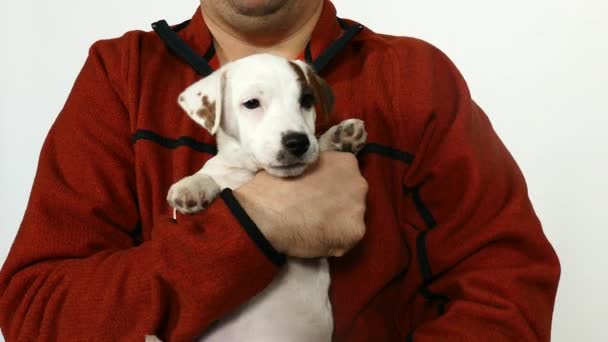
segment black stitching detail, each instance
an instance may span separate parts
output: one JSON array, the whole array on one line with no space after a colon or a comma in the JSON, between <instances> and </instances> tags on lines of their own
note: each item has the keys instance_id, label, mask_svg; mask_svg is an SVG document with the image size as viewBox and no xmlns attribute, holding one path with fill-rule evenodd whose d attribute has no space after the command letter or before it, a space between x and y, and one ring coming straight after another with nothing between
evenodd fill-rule
<instances>
[{"instance_id":1,"label":"black stitching detail","mask_svg":"<svg viewBox=\"0 0 608 342\"><path fill-rule=\"evenodd\" d=\"M152 131L140 129L135 132L131 137L131 141L134 145L139 140L148 140L167 148L174 149L180 146L186 146L203 153L217 154L217 146L212 144L204 143L187 136L182 136L176 139L174 139L162 136ZM391 147L374 143L368 143L359 153L359 155L372 154L376 154L409 164L413 161L414 157L412 154L395 149Z\"/></svg>"},{"instance_id":2,"label":"black stitching detail","mask_svg":"<svg viewBox=\"0 0 608 342\"><path fill-rule=\"evenodd\" d=\"M179 32L185 28L190 24L191 20L192 19L189 19L179 24L172 27L172 28L175 32Z\"/></svg>"},{"instance_id":3,"label":"black stitching detail","mask_svg":"<svg viewBox=\"0 0 608 342\"><path fill-rule=\"evenodd\" d=\"M174 149L180 146L186 146L191 148L196 151L215 155L217 152L217 147L214 145L201 142L187 136L182 136L176 139L167 138L149 130L138 130L132 135L131 140L134 145L139 140L148 140L167 148Z\"/></svg>"},{"instance_id":4,"label":"black stitching detail","mask_svg":"<svg viewBox=\"0 0 608 342\"><path fill-rule=\"evenodd\" d=\"M428 258L426 247L426 237L429 230L424 230L417 235L416 242L416 247L420 270L424 285L425 286L432 281L432 274Z\"/></svg>"},{"instance_id":5,"label":"black stitching detail","mask_svg":"<svg viewBox=\"0 0 608 342\"><path fill-rule=\"evenodd\" d=\"M369 153L378 154L392 159L399 160L407 164L411 164L414 159L414 155L407 152L405 152L386 146L374 143L367 143L364 147L359 153L359 155L363 155Z\"/></svg>"},{"instance_id":6,"label":"black stitching detail","mask_svg":"<svg viewBox=\"0 0 608 342\"><path fill-rule=\"evenodd\" d=\"M313 64L313 60L311 51L310 42L309 42L306 47L305 50L305 59L308 64L311 65Z\"/></svg>"},{"instance_id":7,"label":"black stitching detail","mask_svg":"<svg viewBox=\"0 0 608 342\"><path fill-rule=\"evenodd\" d=\"M437 223L430 211L422 201L420 197L419 187L417 187L412 190L412 198L418 212L423 219L428 229L432 229L436 227Z\"/></svg>"},{"instance_id":8,"label":"black stitching detail","mask_svg":"<svg viewBox=\"0 0 608 342\"><path fill-rule=\"evenodd\" d=\"M267 258L277 266L282 266L285 262L286 258L284 254L279 253L270 243L261 232L255 223L241 206L237 199L234 196L231 189L226 188L219 194L232 213L237 219L248 235L264 254Z\"/></svg>"},{"instance_id":9,"label":"black stitching detail","mask_svg":"<svg viewBox=\"0 0 608 342\"><path fill-rule=\"evenodd\" d=\"M190 65L199 75L206 76L212 73L213 70L205 59L201 57L177 35L175 31L169 26L165 20L161 20L152 24L153 29L173 53Z\"/></svg>"},{"instance_id":10,"label":"black stitching detail","mask_svg":"<svg viewBox=\"0 0 608 342\"><path fill-rule=\"evenodd\" d=\"M143 233L142 229L141 222L138 222L133 231L132 231L128 233L131 238L133 241L134 246L139 246L143 241Z\"/></svg>"},{"instance_id":11,"label":"black stitching detail","mask_svg":"<svg viewBox=\"0 0 608 342\"><path fill-rule=\"evenodd\" d=\"M426 242L428 233L434 229L437 225L436 221L428 208L423 202L420 195L419 186L414 188L408 188L404 187L404 191L411 193L414 204L419 214L424 221L427 229L420 232L416 238L416 251L421 275L423 282L422 287L420 290L421 295L429 302L438 302L437 306L437 310L439 317L445 313L445 306L450 301L449 297L442 294L438 294L431 291L429 287L433 280L433 276L428 256ZM408 334L407 340L412 341L415 328Z\"/></svg>"},{"instance_id":12,"label":"black stitching detail","mask_svg":"<svg viewBox=\"0 0 608 342\"><path fill-rule=\"evenodd\" d=\"M343 34L334 42L319 55L313 63L312 65L315 72L320 73L339 52L345 47L347 43L359 33L363 30L364 26L360 24L354 24L346 30L347 31Z\"/></svg>"}]
</instances>

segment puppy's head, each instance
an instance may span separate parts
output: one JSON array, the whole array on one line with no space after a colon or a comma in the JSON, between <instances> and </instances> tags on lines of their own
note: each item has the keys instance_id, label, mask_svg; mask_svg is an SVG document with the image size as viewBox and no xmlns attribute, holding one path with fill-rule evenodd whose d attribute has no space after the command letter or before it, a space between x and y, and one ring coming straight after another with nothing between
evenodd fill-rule
<instances>
[{"instance_id":1,"label":"puppy's head","mask_svg":"<svg viewBox=\"0 0 608 342\"><path fill-rule=\"evenodd\" d=\"M220 133L229 135L239 144L239 148L250 155L259 166L273 175L283 177L299 175L319 157L319 147L315 134L316 107L320 109L320 114L326 117L332 111L334 102L333 94L327 83L315 74L310 66L300 61L292 61L276 56L264 54L250 56L227 64L209 76L186 89L179 97L179 103L189 116L212 134Z\"/></svg>"}]
</instances>

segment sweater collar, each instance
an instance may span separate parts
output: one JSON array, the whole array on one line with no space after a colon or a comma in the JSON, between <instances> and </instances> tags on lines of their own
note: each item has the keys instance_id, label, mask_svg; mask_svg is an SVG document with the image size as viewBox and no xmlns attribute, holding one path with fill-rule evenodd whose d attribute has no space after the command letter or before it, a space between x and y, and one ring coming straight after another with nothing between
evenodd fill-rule
<instances>
[{"instance_id":1,"label":"sweater collar","mask_svg":"<svg viewBox=\"0 0 608 342\"><path fill-rule=\"evenodd\" d=\"M336 9L330 0L324 0L322 12L312 34L306 50L300 52L298 59L310 59L308 62L314 61L335 41L341 36L344 32L336 16ZM219 61L214 52L213 41L212 36L201 13L201 8L199 6L188 24L183 29L179 30L178 34L197 55L205 58L207 62L212 69L217 69L219 66ZM309 53L307 57L305 52L307 49Z\"/></svg>"}]
</instances>

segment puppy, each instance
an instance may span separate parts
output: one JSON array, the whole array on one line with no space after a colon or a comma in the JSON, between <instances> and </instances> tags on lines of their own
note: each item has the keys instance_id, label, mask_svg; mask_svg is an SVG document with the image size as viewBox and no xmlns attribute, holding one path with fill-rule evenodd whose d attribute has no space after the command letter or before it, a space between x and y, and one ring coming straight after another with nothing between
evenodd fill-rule
<instances>
[{"instance_id":1,"label":"puppy","mask_svg":"<svg viewBox=\"0 0 608 342\"><path fill-rule=\"evenodd\" d=\"M223 188L236 189L248 181L261 169L277 177L296 177L318 159L321 150L338 150L356 153L364 146L367 137L362 120L350 119L332 127L317 140L315 133L316 106L320 109L321 115L326 116L331 112L335 100L328 84L315 74L310 66L300 61L293 61L267 54L258 54L226 64L209 76L191 85L179 96L178 103L193 120L216 136L218 151L196 174L184 178L171 186L167 198L171 206L182 213L194 213L206 208ZM333 329L333 318L328 293L330 281L327 259L303 259L289 258L283 270L265 290L228 317L221 321L202 337L201 341L331 341Z\"/></svg>"}]
</instances>

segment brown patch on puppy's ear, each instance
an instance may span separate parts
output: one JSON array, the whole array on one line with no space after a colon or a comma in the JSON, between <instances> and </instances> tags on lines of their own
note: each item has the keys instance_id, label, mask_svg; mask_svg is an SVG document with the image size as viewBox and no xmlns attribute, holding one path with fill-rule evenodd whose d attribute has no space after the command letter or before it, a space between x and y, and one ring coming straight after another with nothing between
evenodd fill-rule
<instances>
[{"instance_id":1,"label":"brown patch on puppy's ear","mask_svg":"<svg viewBox=\"0 0 608 342\"><path fill-rule=\"evenodd\" d=\"M305 65L304 67L300 67L297 63L290 61L288 62L296 74L302 93L302 94L311 93L314 95L315 101L319 106L320 114L323 118L326 124L329 122L329 114L333 111L335 102L335 97L329 85L313 71L312 67Z\"/></svg>"},{"instance_id":2,"label":"brown patch on puppy's ear","mask_svg":"<svg viewBox=\"0 0 608 342\"><path fill-rule=\"evenodd\" d=\"M204 124L203 124L205 128L211 131L215 125L216 116L215 109L215 101L210 102L208 98L205 94L202 98L202 107L197 110L196 115L203 119Z\"/></svg>"},{"instance_id":3,"label":"brown patch on puppy's ear","mask_svg":"<svg viewBox=\"0 0 608 342\"><path fill-rule=\"evenodd\" d=\"M312 69L308 67L306 75L311 88L312 88L314 95L320 106L321 112L321 116L325 119L326 123L329 119L329 114L333 111L335 103L335 97L333 92L327 82L318 76Z\"/></svg>"},{"instance_id":4,"label":"brown patch on puppy's ear","mask_svg":"<svg viewBox=\"0 0 608 342\"><path fill-rule=\"evenodd\" d=\"M292 61L288 61L290 66L291 66L295 73L296 73L298 82L301 84L299 85L306 84L307 86L306 78L303 72L299 66L295 63Z\"/></svg>"},{"instance_id":5,"label":"brown patch on puppy's ear","mask_svg":"<svg viewBox=\"0 0 608 342\"><path fill-rule=\"evenodd\" d=\"M300 67L295 63L291 61L288 62L296 74L297 76L297 80L300 86L301 94L311 93L316 96L310 86L304 73Z\"/></svg>"},{"instance_id":6,"label":"brown patch on puppy's ear","mask_svg":"<svg viewBox=\"0 0 608 342\"><path fill-rule=\"evenodd\" d=\"M198 124L208 130L210 134L215 135L220 128L223 114L223 96L226 88L227 78L225 69L221 69L188 87L180 96L178 101L183 110Z\"/></svg>"}]
</instances>

